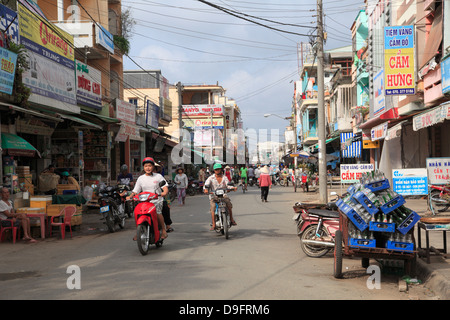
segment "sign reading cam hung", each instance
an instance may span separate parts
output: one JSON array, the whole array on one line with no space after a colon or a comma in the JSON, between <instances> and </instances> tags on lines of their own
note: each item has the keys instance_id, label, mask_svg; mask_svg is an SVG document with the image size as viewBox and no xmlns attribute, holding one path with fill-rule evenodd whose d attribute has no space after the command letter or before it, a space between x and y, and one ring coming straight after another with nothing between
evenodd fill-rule
<instances>
[{"instance_id":1,"label":"sign reading cam hung","mask_svg":"<svg viewBox=\"0 0 450 320\"><path fill-rule=\"evenodd\" d=\"M384 62L385 82L385 95L402 95L415 94L415 78L414 71L415 67L414 62L414 28L414 25L404 26L384 27L384 54L385 58Z\"/></svg>"}]
</instances>

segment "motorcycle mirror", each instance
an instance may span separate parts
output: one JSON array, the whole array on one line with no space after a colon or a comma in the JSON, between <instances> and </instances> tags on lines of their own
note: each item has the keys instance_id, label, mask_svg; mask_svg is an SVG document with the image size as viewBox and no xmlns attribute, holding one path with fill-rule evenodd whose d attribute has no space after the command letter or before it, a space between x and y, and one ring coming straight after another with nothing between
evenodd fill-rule
<instances>
[{"instance_id":1,"label":"motorcycle mirror","mask_svg":"<svg viewBox=\"0 0 450 320\"><path fill-rule=\"evenodd\" d=\"M162 181L159 183L159 187L163 187L167 184L166 181Z\"/></svg>"}]
</instances>

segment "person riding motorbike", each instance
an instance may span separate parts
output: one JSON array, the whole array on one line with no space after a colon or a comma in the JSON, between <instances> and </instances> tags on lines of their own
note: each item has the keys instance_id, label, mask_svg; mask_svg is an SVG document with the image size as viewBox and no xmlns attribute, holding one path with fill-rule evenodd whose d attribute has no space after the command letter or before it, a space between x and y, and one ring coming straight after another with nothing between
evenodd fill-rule
<instances>
[{"instance_id":1,"label":"person riding motorbike","mask_svg":"<svg viewBox=\"0 0 450 320\"><path fill-rule=\"evenodd\" d=\"M204 194L213 193L216 189L221 188L228 189L236 191L237 187L228 186L229 179L223 174L223 169L221 164L217 163L213 165L214 174L209 177L206 181L204 185ZM212 226L210 230L211 231L215 230L216 226L215 221L215 210L216 204L214 200L214 194L209 194L210 204L210 209L212 221ZM238 225L233 218L232 211L232 204L230 198L225 194L224 199L227 206L230 217L231 225Z\"/></svg>"},{"instance_id":2,"label":"person riding motorbike","mask_svg":"<svg viewBox=\"0 0 450 320\"><path fill-rule=\"evenodd\" d=\"M158 223L161 228L161 239L166 239L168 236L164 220L162 213L163 203L164 196L168 193L167 181L163 178L161 174L156 173L155 160L151 157L144 158L142 163L144 170L144 174L139 177L136 182L134 188L131 193L127 198L128 200L133 198L137 194L144 192L150 192L154 193L159 194L158 202L155 204L157 215ZM165 181L166 185L161 188L159 186L160 181ZM132 240L136 240L136 235Z\"/></svg>"}]
</instances>

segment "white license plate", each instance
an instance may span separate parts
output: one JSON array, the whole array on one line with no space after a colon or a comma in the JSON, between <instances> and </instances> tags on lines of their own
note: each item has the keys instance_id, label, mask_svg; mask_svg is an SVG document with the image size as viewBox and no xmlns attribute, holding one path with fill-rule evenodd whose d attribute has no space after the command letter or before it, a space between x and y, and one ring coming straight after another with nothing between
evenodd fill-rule
<instances>
[{"instance_id":1,"label":"white license plate","mask_svg":"<svg viewBox=\"0 0 450 320\"><path fill-rule=\"evenodd\" d=\"M110 211L109 210L109 206L102 206L104 207L100 207L100 212L102 213Z\"/></svg>"}]
</instances>

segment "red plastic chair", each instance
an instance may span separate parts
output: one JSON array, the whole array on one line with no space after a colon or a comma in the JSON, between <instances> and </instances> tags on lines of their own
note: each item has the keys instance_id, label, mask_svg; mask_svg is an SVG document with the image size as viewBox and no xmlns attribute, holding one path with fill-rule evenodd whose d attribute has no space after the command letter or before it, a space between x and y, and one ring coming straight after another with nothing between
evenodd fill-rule
<instances>
[{"instance_id":1,"label":"red plastic chair","mask_svg":"<svg viewBox=\"0 0 450 320\"><path fill-rule=\"evenodd\" d=\"M0 242L3 242L4 232L8 230L11 230L12 232L13 240L14 245L16 241L16 238L20 238L20 221L17 226L17 222L18 222L16 219L16 225L14 225L13 221L8 219L9 220L2 220L1 219L2 223L0 223ZM3 221L10 222L10 226L5 227L4 225L3 227Z\"/></svg>"},{"instance_id":2,"label":"red plastic chair","mask_svg":"<svg viewBox=\"0 0 450 320\"><path fill-rule=\"evenodd\" d=\"M52 216L50 222L50 237L52 232L52 227L56 226L61 228L60 229L62 239L66 238L65 237L65 230L66 226L69 226L70 230L71 237L72 237L71 220L77 209L73 206L65 206L57 216ZM64 220L61 222L54 222L55 217L56 218L60 218Z\"/></svg>"}]
</instances>

